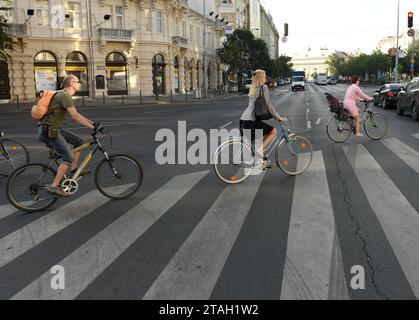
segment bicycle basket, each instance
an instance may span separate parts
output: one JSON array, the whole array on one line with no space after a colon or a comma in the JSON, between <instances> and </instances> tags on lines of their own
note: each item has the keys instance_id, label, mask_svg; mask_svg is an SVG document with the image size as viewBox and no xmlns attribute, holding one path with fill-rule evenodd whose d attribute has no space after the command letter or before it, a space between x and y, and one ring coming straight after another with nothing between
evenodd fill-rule
<instances>
[{"instance_id":1,"label":"bicycle basket","mask_svg":"<svg viewBox=\"0 0 419 320\"><path fill-rule=\"evenodd\" d=\"M325 93L327 100L329 104L330 111L336 113L340 112L341 109L343 109L343 105L339 100L339 99L335 97L328 93Z\"/></svg>"}]
</instances>

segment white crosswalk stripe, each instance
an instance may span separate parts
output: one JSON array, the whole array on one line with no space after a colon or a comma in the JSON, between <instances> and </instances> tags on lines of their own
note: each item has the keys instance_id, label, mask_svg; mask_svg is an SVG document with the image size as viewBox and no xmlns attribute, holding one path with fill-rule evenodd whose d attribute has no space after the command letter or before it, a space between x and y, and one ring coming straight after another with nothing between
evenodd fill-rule
<instances>
[{"instance_id":1,"label":"white crosswalk stripe","mask_svg":"<svg viewBox=\"0 0 419 320\"><path fill-rule=\"evenodd\" d=\"M0 208L0 219L2 219L16 212L18 210L11 205L7 204L8 205L1 205Z\"/></svg>"},{"instance_id":2,"label":"white crosswalk stripe","mask_svg":"<svg viewBox=\"0 0 419 320\"><path fill-rule=\"evenodd\" d=\"M177 300L182 299L189 300L193 299L202 300L209 298L248 212L265 174L265 173L252 177L245 183L232 188L226 188L180 249L172 260L145 295L144 300L159 299Z\"/></svg>"},{"instance_id":3,"label":"white crosswalk stripe","mask_svg":"<svg viewBox=\"0 0 419 320\"><path fill-rule=\"evenodd\" d=\"M106 203L109 199L105 197L97 190L93 190L77 199L57 209L51 213L38 219L26 226L0 239L0 252L3 252L0 256L0 267L1 267L29 250L68 226L78 220L90 213L94 210Z\"/></svg>"},{"instance_id":4,"label":"white crosswalk stripe","mask_svg":"<svg viewBox=\"0 0 419 320\"><path fill-rule=\"evenodd\" d=\"M329 291L337 286L329 283L331 271L332 254L335 245L339 246L335 240L335 223L326 174L324 162L321 152L315 152L311 166L303 175L297 176L295 186L288 240L287 252L283 280L281 299L286 300L325 300L332 296L337 294ZM338 263L335 267L342 268L342 263ZM333 278L337 281L345 280Z\"/></svg>"},{"instance_id":5,"label":"white crosswalk stripe","mask_svg":"<svg viewBox=\"0 0 419 320\"><path fill-rule=\"evenodd\" d=\"M345 279L342 254L340 248L326 167L327 163L321 151L315 151L311 165L307 171L295 178L282 281L281 300L349 300L348 284ZM272 171L263 171L261 175L252 176L242 184L225 187L192 232L165 266L162 271L144 291L144 300L202 300L209 299L220 279L224 267L264 179ZM21 291L19 287L12 299L75 299L82 293L138 239L188 193L208 174L209 170L175 177L80 246L57 264L64 267L66 288L62 290L52 290L51 285L52 273L43 269L41 277L34 276ZM419 253L416 249L419 245L419 216L416 210L370 153L361 145L343 146L344 152L362 189L388 240L407 280L415 295L419 298ZM44 241L56 235L72 224L106 204L109 200L94 190L15 231L0 239L0 274L3 266L10 267L9 263L37 246L42 246ZM419 152L396 138L387 138L378 142L385 145L385 151L394 154L419 175ZM1 205L0 210L0 220L11 215L17 210L9 205ZM415 138L419 139L419 134L414 134Z\"/></svg>"},{"instance_id":6,"label":"white crosswalk stripe","mask_svg":"<svg viewBox=\"0 0 419 320\"><path fill-rule=\"evenodd\" d=\"M415 171L419 174L419 153L396 138L390 138L382 141L383 144L394 153L398 156Z\"/></svg>"},{"instance_id":7,"label":"white crosswalk stripe","mask_svg":"<svg viewBox=\"0 0 419 320\"><path fill-rule=\"evenodd\" d=\"M352 145L354 146L344 147L344 151L352 166L361 185L371 207L375 213L385 233L416 296L419 297L419 270L417 266L419 265L419 237L418 233L419 227L419 214L412 206L380 166L362 145Z\"/></svg>"},{"instance_id":8,"label":"white crosswalk stripe","mask_svg":"<svg viewBox=\"0 0 419 320\"><path fill-rule=\"evenodd\" d=\"M202 179L209 171L204 171L174 178L125 214L57 264L64 267L67 284L65 290L53 290L50 285L51 273L47 272L16 294L12 299L34 299L49 300L74 299L102 272L139 237Z\"/></svg>"}]
</instances>

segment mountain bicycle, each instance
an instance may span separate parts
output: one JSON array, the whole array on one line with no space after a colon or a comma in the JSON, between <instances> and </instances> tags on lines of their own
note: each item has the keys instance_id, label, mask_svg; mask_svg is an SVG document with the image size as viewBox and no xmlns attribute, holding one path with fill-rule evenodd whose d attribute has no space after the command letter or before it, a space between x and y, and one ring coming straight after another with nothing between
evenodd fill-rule
<instances>
[{"instance_id":1,"label":"mountain bicycle","mask_svg":"<svg viewBox=\"0 0 419 320\"><path fill-rule=\"evenodd\" d=\"M102 124L91 133L93 140L74 149L73 152L81 151L90 148L89 152L80 166L71 177L64 176L61 186L62 190L69 196L75 195L79 188L79 181L83 177L81 174L83 170L89 163L98 150L104 155L104 159L99 162L94 173L94 179L97 189L106 197L117 200L127 198L134 194L139 188L143 179L143 170L139 161L125 154L108 154L97 136L99 132L104 136L104 129ZM36 163L28 163L16 169L9 177L6 183L6 194L9 201L14 207L25 212L33 212L45 210L53 205L58 199L58 197L48 192L47 187L53 180L56 175L56 171L53 167L58 167L60 157L57 153L50 145L46 144L49 150L49 155L50 161L48 164Z\"/></svg>"},{"instance_id":2,"label":"mountain bicycle","mask_svg":"<svg viewBox=\"0 0 419 320\"><path fill-rule=\"evenodd\" d=\"M331 110L335 115L330 118L327 125L327 134L332 141L339 143L344 142L349 139L350 135L355 132L355 119L343 110L343 106L340 102L340 108L334 108L330 105ZM386 135L388 128L388 121L386 117L380 113L372 111L372 101L362 101L365 106L360 112L360 118L367 136L374 140L378 140ZM328 98L329 104L331 104L329 96Z\"/></svg>"},{"instance_id":3,"label":"mountain bicycle","mask_svg":"<svg viewBox=\"0 0 419 320\"><path fill-rule=\"evenodd\" d=\"M20 142L16 140L12 139L4 138L4 133L0 131L0 176L8 177L10 173L18 167L30 161L29 153L26 147Z\"/></svg>"},{"instance_id":4,"label":"mountain bicycle","mask_svg":"<svg viewBox=\"0 0 419 320\"><path fill-rule=\"evenodd\" d=\"M252 143L245 137L231 137L220 145L214 154L214 170L217 177L224 182L228 184L237 184L242 182L248 178L255 170L256 158L256 152ZM303 173L311 164L313 155L313 149L309 140L302 136L291 133L291 129L285 129L283 123L281 123L277 134L273 141L265 148L265 154L263 158L263 164L260 169L264 170L270 166L269 156L275 151L277 166L285 173L289 175L298 175Z\"/></svg>"}]
</instances>

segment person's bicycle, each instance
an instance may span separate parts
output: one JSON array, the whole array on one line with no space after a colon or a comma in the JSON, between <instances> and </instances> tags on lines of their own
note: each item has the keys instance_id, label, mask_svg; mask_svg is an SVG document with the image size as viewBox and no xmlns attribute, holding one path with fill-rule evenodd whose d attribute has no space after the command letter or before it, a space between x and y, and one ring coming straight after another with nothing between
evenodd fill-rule
<instances>
[{"instance_id":1,"label":"person's bicycle","mask_svg":"<svg viewBox=\"0 0 419 320\"><path fill-rule=\"evenodd\" d=\"M253 144L244 137L231 137L220 145L214 154L214 170L217 177L224 182L228 184L237 184L242 182L248 178L255 169L256 159L256 153ZM303 173L311 164L313 155L313 149L309 140L302 136L291 133L291 129L286 130L281 122L280 127L276 136L269 146L265 147L265 154L263 158L263 164L260 169L264 170L270 166L269 156L275 151L277 166L285 173L289 175L298 175Z\"/></svg>"},{"instance_id":2,"label":"person's bicycle","mask_svg":"<svg viewBox=\"0 0 419 320\"><path fill-rule=\"evenodd\" d=\"M76 172L70 177L64 176L63 181L61 183L62 190L70 196L75 194L79 188L79 182L82 177L81 173L91 160L98 150L104 155L104 159L99 162L94 173L94 179L97 189L105 196L115 200L128 198L138 190L143 180L143 171L140 162L130 156L123 154L109 154L104 148L97 136L99 132L104 135L103 125L99 125L92 133L93 140L77 148L72 151L80 151L90 148L86 157ZM55 150L50 146L46 144L49 149L50 161L48 164L36 163L28 163L16 169L9 177L6 183L6 194L9 201L13 206L20 210L27 212L33 212L45 210L51 206L58 200L57 196L49 193L47 187L53 180L56 174L54 167L59 165L59 156Z\"/></svg>"},{"instance_id":3,"label":"person's bicycle","mask_svg":"<svg viewBox=\"0 0 419 320\"><path fill-rule=\"evenodd\" d=\"M0 176L6 177L10 175L16 168L30 161L29 153L26 147L20 142L14 139L4 138L4 133L0 131Z\"/></svg>"},{"instance_id":4,"label":"person's bicycle","mask_svg":"<svg viewBox=\"0 0 419 320\"><path fill-rule=\"evenodd\" d=\"M352 133L355 133L355 119L343 110L343 104L337 100L337 98L325 93L329 103L330 110L335 113L329 120L327 124L327 134L330 139L335 142L340 143L344 142L349 139ZM372 111L372 101L362 101L365 106L360 112L360 118L367 136L374 140L378 140L386 135L388 128L388 121L386 117L380 113Z\"/></svg>"}]
</instances>

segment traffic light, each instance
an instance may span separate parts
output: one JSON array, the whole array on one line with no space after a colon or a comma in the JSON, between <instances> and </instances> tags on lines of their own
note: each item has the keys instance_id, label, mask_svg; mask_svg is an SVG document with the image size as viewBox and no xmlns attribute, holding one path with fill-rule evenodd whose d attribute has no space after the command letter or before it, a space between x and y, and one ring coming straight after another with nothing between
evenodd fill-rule
<instances>
[{"instance_id":1,"label":"traffic light","mask_svg":"<svg viewBox=\"0 0 419 320\"><path fill-rule=\"evenodd\" d=\"M413 12L409 12L408 15L408 28L412 28L413 26Z\"/></svg>"},{"instance_id":2,"label":"traffic light","mask_svg":"<svg viewBox=\"0 0 419 320\"><path fill-rule=\"evenodd\" d=\"M284 36L287 37L288 35L288 23L284 23Z\"/></svg>"}]
</instances>

